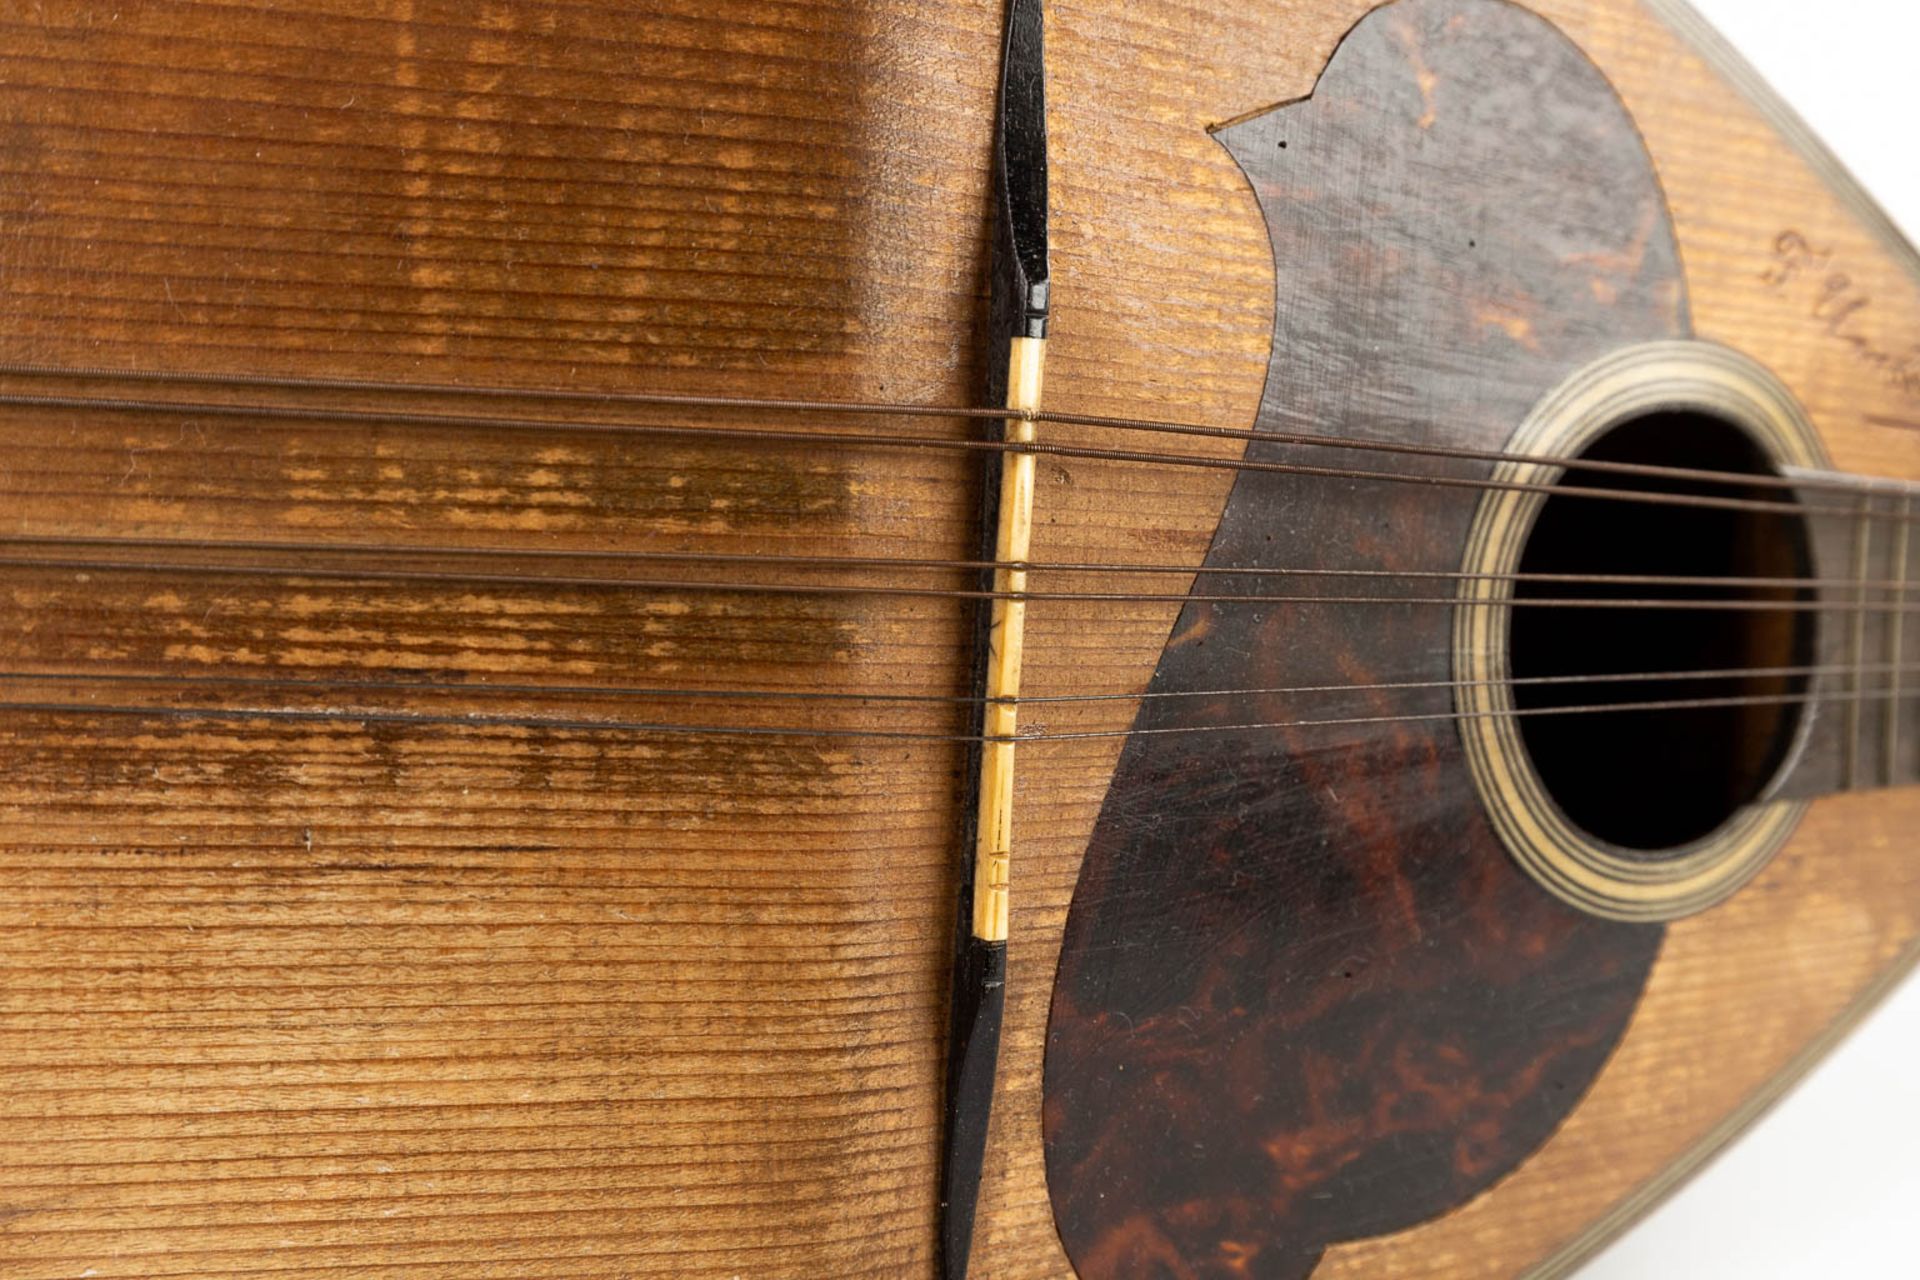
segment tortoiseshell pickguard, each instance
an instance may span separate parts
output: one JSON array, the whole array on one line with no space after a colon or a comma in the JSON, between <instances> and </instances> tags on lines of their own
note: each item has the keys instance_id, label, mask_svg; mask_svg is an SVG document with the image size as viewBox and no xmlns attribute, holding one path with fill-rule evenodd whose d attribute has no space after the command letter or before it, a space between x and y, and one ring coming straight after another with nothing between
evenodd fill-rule
<instances>
[{"instance_id":1,"label":"tortoiseshell pickguard","mask_svg":"<svg viewBox=\"0 0 1920 1280\"><path fill-rule=\"evenodd\" d=\"M1516 868L1481 814L1443 687L1348 693L1149 699L1136 729L1345 719L1389 722L1133 737L1123 754L1088 852L1065 933L1046 1058L1044 1133L1055 1220L1081 1280L1306 1277L1330 1243L1390 1232L1458 1207L1536 1151L1581 1098L1623 1034L1662 941L1661 928L1607 923L1561 905ZM1401 0L1373 12L1344 41L1311 98L1233 125L1218 134L1249 176L1270 226L1277 276L1277 328L1261 429L1499 450L1536 401L1574 371L1621 345L1689 336L1685 288L1663 193L1633 122L1601 73L1549 23L1503 0ZM1193 605L1185 607L1151 685L1157 694L1450 680L1450 609L1428 605ZM1457 571L1478 495L1472 490L1248 472L1235 485L1207 562L1215 567ZM1450 595L1450 582L1411 578L1332 580L1206 577L1209 593ZM1261 443L1250 457L1332 467L1485 477L1483 465Z\"/></svg>"}]
</instances>

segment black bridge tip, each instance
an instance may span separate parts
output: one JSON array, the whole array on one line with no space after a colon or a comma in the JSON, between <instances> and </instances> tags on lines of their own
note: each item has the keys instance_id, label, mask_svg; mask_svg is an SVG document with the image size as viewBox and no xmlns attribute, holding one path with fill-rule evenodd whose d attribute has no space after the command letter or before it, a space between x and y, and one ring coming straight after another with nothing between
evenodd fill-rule
<instances>
[{"instance_id":1,"label":"black bridge tip","mask_svg":"<svg viewBox=\"0 0 1920 1280\"><path fill-rule=\"evenodd\" d=\"M1042 0L1008 0L996 135L996 162L1003 280L996 284L1017 310L1014 336L1045 338L1050 302L1049 192L1045 76L1044 17Z\"/></svg>"},{"instance_id":2,"label":"black bridge tip","mask_svg":"<svg viewBox=\"0 0 1920 1280\"><path fill-rule=\"evenodd\" d=\"M968 1270L993 1099L1004 1010L1007 944L969 937L962 946L955 974L948 1065L946 1124L947 1142L943 1172L941 1206L942 1274L945 1280L964 1280Z\"/></svg>"}]
</instances>

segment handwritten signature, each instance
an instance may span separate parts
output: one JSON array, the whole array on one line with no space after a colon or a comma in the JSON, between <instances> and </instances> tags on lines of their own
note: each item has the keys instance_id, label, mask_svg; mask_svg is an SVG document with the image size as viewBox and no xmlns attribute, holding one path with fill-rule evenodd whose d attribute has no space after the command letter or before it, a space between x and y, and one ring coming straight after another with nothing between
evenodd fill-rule
<instances>
[{"instance_id":1,"label":"handwritten signature","mask_svg":"<svg viewBox=\"0 0 1920 1280\"><path fill-rule=\"evenodd\" d=\"M1776 290L1806 289L1810 296L1810 314L1828 337L1849 346L1858 358L1906 396L1920 398L1920 343L1901 353L1890 349L1861 329L1876 305L1872 296L1836 265L1834 251L1816 247L1803 233L1787 229L1774 240L1774 259L1761 278Z\"/></svg>"}]
</instances>

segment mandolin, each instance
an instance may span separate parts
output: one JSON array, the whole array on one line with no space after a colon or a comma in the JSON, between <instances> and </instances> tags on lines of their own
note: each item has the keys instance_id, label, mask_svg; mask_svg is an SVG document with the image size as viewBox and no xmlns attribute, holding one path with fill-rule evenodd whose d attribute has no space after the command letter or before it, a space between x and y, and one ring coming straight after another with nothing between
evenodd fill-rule
<instances>
[{"instance_id":1,"label":"mandolin","mask_svg":"<svg viewBox=\"0 0 1920 1280\"><path fill-rule=\"evenodd\" d=\"M1216 7L1074 0L32 0L0 19L0 1280L102 1277L1276 1280L1565 1275L1670 1191L1810 1068L1920 957L1920 501L1920 254L1681 0L1252 0Z\"/></svg>"}]
</instances>

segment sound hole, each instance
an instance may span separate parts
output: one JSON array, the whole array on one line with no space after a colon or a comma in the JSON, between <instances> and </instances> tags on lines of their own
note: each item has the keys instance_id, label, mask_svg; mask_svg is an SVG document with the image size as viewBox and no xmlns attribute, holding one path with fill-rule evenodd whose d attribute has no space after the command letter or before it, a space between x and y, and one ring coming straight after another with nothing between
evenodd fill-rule
<instances>
[{"instance_id":1,"label":"sound hole","mask_svg":"<svg viewBox=\"0 0 1920 1280\"><path fill-rule=\"evenodd\" d=\"M1813 597L1791 586L1714 587L1670 582L1675 578L1806 578L1811 561L1804 518L1791 514L1605 500L1558 493L1546 499L1521 559L1521 574L1630 576L1631 584L1523 582L1516 587L1510 645L1516 705L1523 710L1719 700L1723 705L1521 717L1521 736L1547 791L1573 823L1604 842L1653 856L1709 835L1766 789L1791 749L1805 707L1783 702L1725 705L1730 700L1798 697L1808 686L1804 674L1693 675L1674 679L1592 679L1672 673L1748 672L1810 665L1814 649L1813 614L1797 611L1659 607L1594 609L1527 606L1526 601L1575 599L1789 602ZM1762 450L1742 428L1706 414L1670 412L1629 420L1598 439L1581 457L1761 476L1777 474ZM1792 492L1773 487L1585 472L1570 469L1560 488L1639 490L1781 503L1794 501Z\"/></svg>"}]
</instances>

